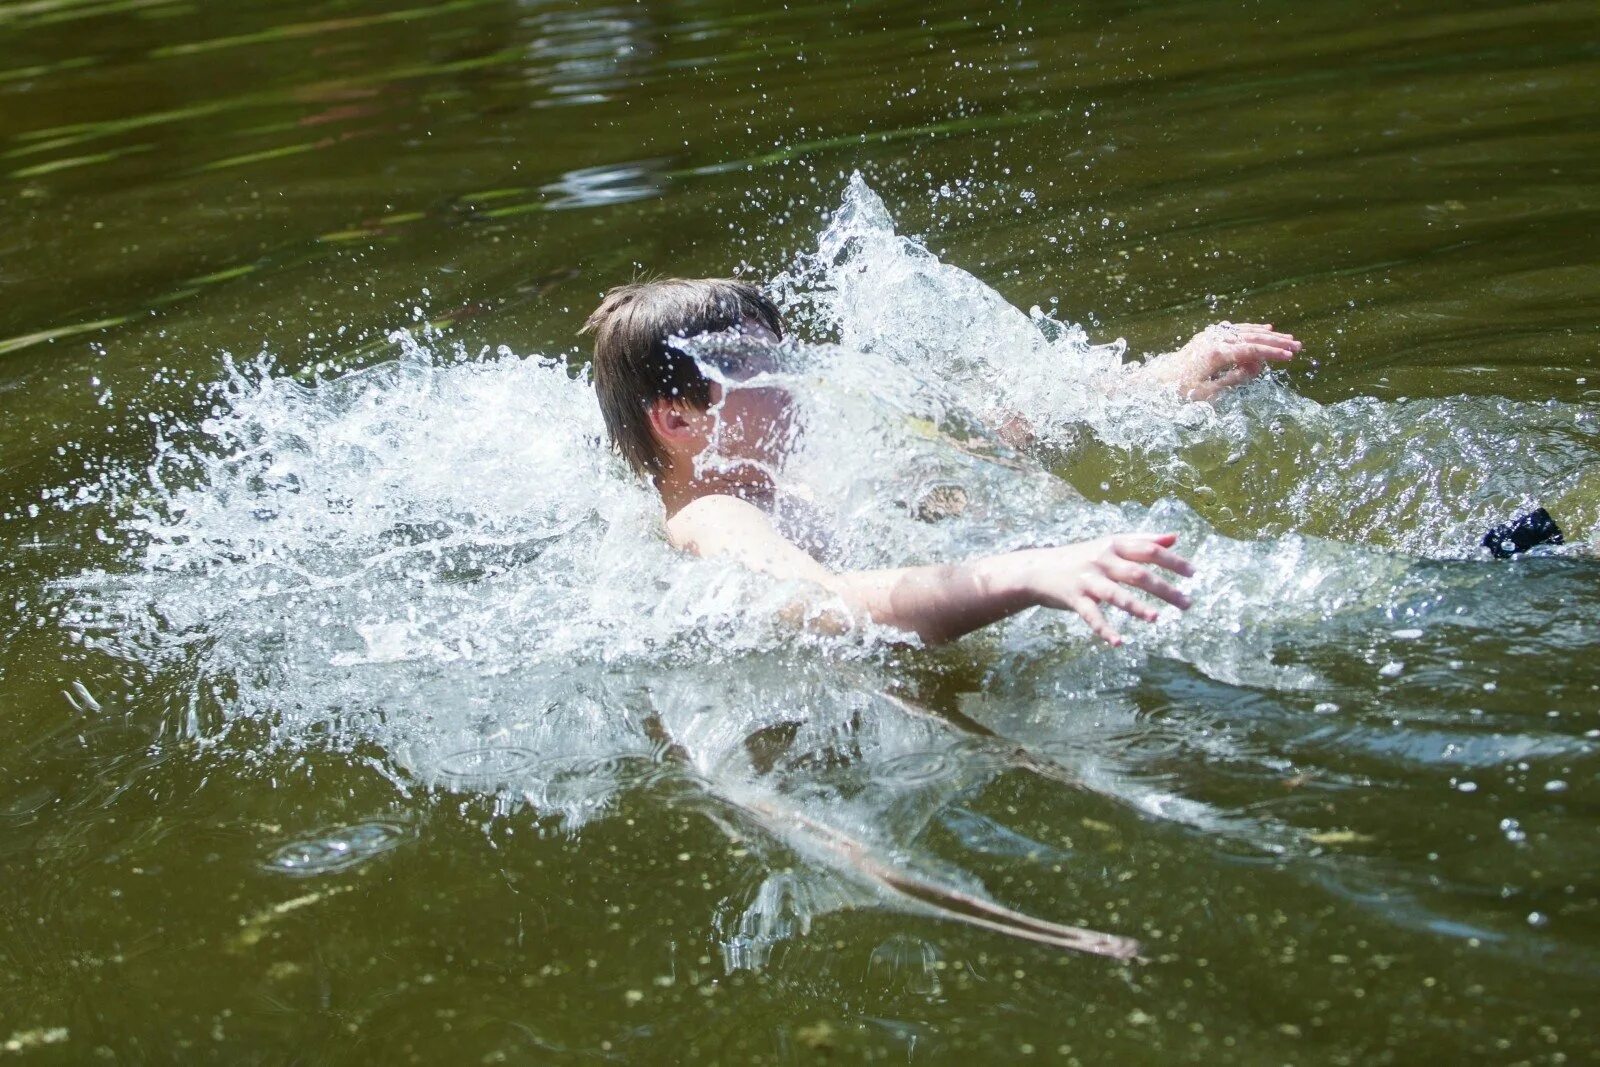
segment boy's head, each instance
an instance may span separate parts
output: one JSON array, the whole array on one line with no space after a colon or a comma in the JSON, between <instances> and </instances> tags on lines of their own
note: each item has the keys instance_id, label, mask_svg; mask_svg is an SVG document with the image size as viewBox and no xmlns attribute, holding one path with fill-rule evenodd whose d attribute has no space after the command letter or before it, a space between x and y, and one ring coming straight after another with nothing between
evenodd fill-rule
<instances>
[{"instance_id":1,"label":"boy's head","mask_svg":"<svg viewBox=\"0 0 1600 1067\"><path fill-rule=\"evenodd\" d=\"M777 307L753 285L726 279L665 279L626 285L610 290L582 329L595 335L593 381L610 440L634 470L648 477L661 474L671 442L673 413L705 412L715 402L714 386L691 357L671 346L668 339L741 328L781 339L784 329Z\"/></svg>"}]
</instances>

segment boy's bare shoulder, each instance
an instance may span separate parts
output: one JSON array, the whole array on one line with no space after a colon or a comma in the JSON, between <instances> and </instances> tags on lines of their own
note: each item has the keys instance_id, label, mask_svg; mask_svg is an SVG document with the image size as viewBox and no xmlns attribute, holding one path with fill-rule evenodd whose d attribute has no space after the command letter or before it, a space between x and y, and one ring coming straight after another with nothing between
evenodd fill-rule
<instances>
[{"instance_id":1,"label":"boy's bare shoulder","mask_svg":"<svg viewBox=\"0 0 1600 1067\"><path fill-rule=\"evenodd\" d=\"M715 494L699 498L684 506L667 521L669 536L675 547L702 557L726 556L750 569L786 579L800 579L827 585L832 578L831 572L779 532L766 512L745 500L725 495Z\"/></svg>"},{"instance_id":2,"label":"boy's bare shoulder","mask_svg":"<svg viewBox=\"0 0 1600 1067\"><path fill-rule=\"evenodd\" d=\"M740 498L725 494L710 494L691 501L668 519L667 528L671 543L679 549L703 555L723 547L729 540L773 531L770 520L760 508Z\"/></svg>"}]
</instances>

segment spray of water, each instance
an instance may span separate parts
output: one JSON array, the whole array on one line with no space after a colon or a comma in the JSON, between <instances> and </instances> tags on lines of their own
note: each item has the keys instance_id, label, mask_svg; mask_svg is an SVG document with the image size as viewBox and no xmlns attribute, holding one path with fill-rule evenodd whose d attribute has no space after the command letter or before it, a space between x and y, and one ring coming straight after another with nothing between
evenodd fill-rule
<instances>
[{"instance_id":1,"label":"spray of water","mask_svg":"<svg viewBox=\"0 0 1600 1067\"><path fill-rule=\"evenodd\" d=\"M1212 403L1185 403L1173 391L1141 386L1121 340L1093 345L1081 327L1057 321L1035 307L1026 315L966 271L940 261L915 240L898 234L882 200L856 174L819 247L778 280L778 287L814 332L835 334L847 348L885 355L921 377L941 383L993 426L1020 412L1035 431L1041 458L1079 485L1111 484L1120 499L1182 498L1225 532L1254 537L1298 531L1446 559L1475 555L1484 530L1541 503L1558 511L1570 530L1584 536L1600 519L1600 411L1590 404L1528 403L1488 395L1385 402L1363 397L1325 406L1294 393L1278 375Z\"/></svg>"},{"instance_id":2,"label":"spray of water","mask_svg":"<svg viewBox=\"0 0 1600 1067\"><path fill-rule=\"evenodd\" d=\"M1315 746L1275 721L1258 730L1220 731L1202 714L1149 719L1136 694L1163 672L1226 690L1266 695L1292 711L1370 689L1401 645L1438 654L1504 630L1479 605L1524 597L1531 577L1470 562L1431 562L1293 533L1257 542L1220 536L1191 499L1214 473L1205 456L1293 438L1302 455L1338 454L1339 465L1286 475L1275 496L1289 508L1314 496L1373 499L1368 435L1388 432L1382 476L1410 486L1404 507L1432 516L1462 484L1486 486L1498 476L1450 466L1493 433L1484 420L1393 444L1413 412L1359 401L1324 409L1271 382L1214 408L1130 384L1121 344L1092 345L1081 329L1014 309L975 279L895 233L885 206L858 177L817 247L774 285L808 342L790 340L770 372L727 388L784 387L797 408L782 483L828 533L826 555L839 568L928 562L1133 529L1177 529L1199 569L1193 612L1165 617L1116 651L1093 645L1081 623L1056 613L1030 612L945 654L979 661L982 687L937 710L916 699L900 639L864 625L833 635L794 625L795 603L823 609L813 592L667 547L658 502L606 449L590 384L558 362L512 355L463 360L427 337L397 334L394 360L308 387L264 364L232 368L192 445L162 447L145 470L117 482L109 503L127 548L117 566L69 579L66 624L92 649L161 682L183 731L205 737L249 721L279 745L378 746L410 784L495 797L503 813L529 807L577 832L631 789L694 808L763 844L780 873L714 917L730 966L760 966L774 941L803 932L820 911L871 903L916 909L1051 944L1127 957L1133 943L1020 915L991 900L975 877L917 844L935 823L988 850L1004 832L950 816L956 801L999 773L1022 772L1263 853L1310 853L1317 827L1212 798L1185 758L1275 775ZM1090 504L1060 475L1077 450L1141 467L1150 505ZM1548 408L1549 426L1565 425L1565 462L1590 457L1586 411ZM1038 452L1020 456L991 427L1020 414L1035 428ZM1594 638L1581 596L1562 618L1579 640ZM1567 469L1536 447L1533 466ZM1569 756L1585 744L1552 739Z\"/></svg>"}]
</instances>

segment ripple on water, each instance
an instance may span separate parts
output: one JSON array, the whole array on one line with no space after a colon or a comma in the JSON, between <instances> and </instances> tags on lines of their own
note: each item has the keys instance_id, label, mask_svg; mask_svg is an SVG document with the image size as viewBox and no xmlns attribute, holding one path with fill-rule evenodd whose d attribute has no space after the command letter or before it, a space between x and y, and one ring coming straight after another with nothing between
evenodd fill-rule
<instances>
[{"instance_id":1,"label":"ripple on water","mask_svg":"<svg viewBox=\"0 0 1600 1067\"><path fill-rule=\"evenodd\" d=\"M438 763L437 774L446 785L457 789L473 791L492 791L525 778L538 761L538 755L530 749L507 745L481 746L462 750L447 756Z\"/></svg>"},{"instance_id":2,"label":"ripple on water","mask_svg":"<svg viewBox=\"0 0 1600 1067\"><path fill-rule=\"evenodd\" d=\"M405 827L395 823L373 821L331 828L313 836L294 840L276 849L263 865L268 871L299 877L311 877L347 870L397 847L408 833Z\"/></svg>"},{"instance_id":3,"label":"ripple on water","mask_svg":"<svg viewBox=\"0 0 1600 1067\"><path fill-rule=\"evenodd\" d=\"M625 755L564 757L541 761L534 770L542 786L538 796L541 807L562 812L570 825L577 825L609 806L617 795L641 781L652 772L651 760Z\"/></svg>"},{"instance_id":4,"label":"ripple on water","mask_svg":"<svg viewBox=\"0 0 1600 1067\"><path fill-rule=\"evenodd\" d=\"M967 765L949 750L927 750L900 755L885 761L876 767L876 775L880 780L905 785L918 785L952 779L967 770Z\"/></svg>"},{"instance_id":5,"label":"ripple on water","mask_svg":"<svg viewBox=\"0 0 1600 1067\"><path fill-rule=\"evenodd\" d=\"M620 754L608 756L585 756L552 758L540 762L536 767L540 777L550 785L578 785L590 782L602 782L615 785L633 782L647 774L653 765L649 759L631 754Z\"/></svg>"}]
</instances>

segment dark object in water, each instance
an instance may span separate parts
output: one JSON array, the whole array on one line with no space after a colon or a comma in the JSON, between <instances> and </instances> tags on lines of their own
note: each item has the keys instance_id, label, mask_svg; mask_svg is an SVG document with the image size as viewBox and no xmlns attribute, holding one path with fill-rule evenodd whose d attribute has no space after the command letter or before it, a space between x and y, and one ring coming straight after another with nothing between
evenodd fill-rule
<instances>
[{"instance_id":1,"label":"dark object in water","mask_svg":"<svg viewBox=\"0 0 1600 1067\"><path fill-rule=\"evenodd\" d=\"M1540 545L1549 544L1559 545L1564 543L1562 532L1543 507L1514 519L1510 523L1493 528L1484 537L1482 543L1497 559L1506 559Z\"/></svg>"}]
</instances>

